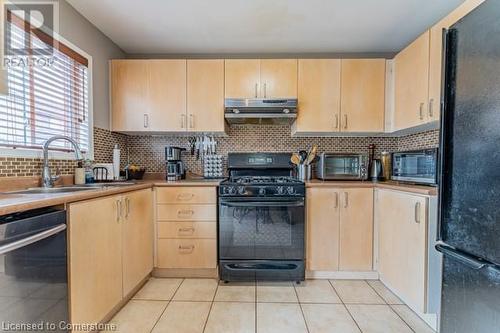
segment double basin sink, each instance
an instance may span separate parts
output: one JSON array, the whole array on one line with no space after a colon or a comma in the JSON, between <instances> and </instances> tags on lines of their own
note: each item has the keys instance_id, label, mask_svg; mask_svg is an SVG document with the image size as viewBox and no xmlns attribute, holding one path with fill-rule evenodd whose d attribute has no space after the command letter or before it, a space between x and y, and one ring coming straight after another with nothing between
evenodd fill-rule
<instances>
[{"instance_id":1,"label":"double basin sink","mask_svg":"<svg viewBox=\"0 0 500 333\"><path fill-rule=\"evenodd\" d=\"M122 186L127 186L135 184L134 182L111 182L109 183L97 183L81 185L60 186L56 187L46 188L42 187L30 188L23 190L15 191L9 193L22 194L35 194L68 193L91 190L102 189L111 187Z\"/></svg>"}]
</instances>

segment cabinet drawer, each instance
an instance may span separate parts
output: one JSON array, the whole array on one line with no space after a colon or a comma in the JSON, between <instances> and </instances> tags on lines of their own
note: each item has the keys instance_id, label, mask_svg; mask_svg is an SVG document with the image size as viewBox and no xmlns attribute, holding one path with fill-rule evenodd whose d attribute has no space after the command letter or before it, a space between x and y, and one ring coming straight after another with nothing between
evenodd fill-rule
<instances>
[{"instance_id":1,"label":"cabinet drawer","mask_svg":"<svg viewBox=\"0 0 500 333\"><path fill-rule=\"evenodd\" d=\"M164 188L157 188L157 203L160 204L164 203L169 204L185 204L189 203L200 204L216 204L217 200L216 195L216 187L166 187Z\"/></svg>"},{"instance_id":2,"label":"cabinet drawer","mask_svg":"<svg viewBox=\"0 0 500 333\"><path fill-rule=\"evenodd\" d=\"M160 239L157 244L158 248L157 258L159 268L215 268L216 266L217 257L216 240L214 239Z\"/></svg>"},{"instance_id":3,"label":"cabinet drawer","mask_svg":"<svg viewBox=\"0 0 500 333\"><path fill-rule=\"evenodd\" d=\"M171 221L216 221L216 205L191 205L161 204L157 206L157 216L158 220Z\"/></svg>"},{"instance_id":4,"label":"cabinet drawer","mask_svg":"<svg viewBox=\"0 0 500 333\"><path fill-rule=\"evenodd\" d=\"M183 222L173 221L171 222L158 222L158 238L195 238L216 239L216 222Z\"/></svg>"}]
</instances>

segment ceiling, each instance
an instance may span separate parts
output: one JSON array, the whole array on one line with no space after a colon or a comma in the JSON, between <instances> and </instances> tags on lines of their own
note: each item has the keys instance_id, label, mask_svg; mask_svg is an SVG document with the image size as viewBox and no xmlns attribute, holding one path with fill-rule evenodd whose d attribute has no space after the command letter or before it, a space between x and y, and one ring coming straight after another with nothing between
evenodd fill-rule
<instances>
[{"instance_id":1,"label":"ceiling","mask_svg":"<svg viewBox=\"0 0 500 333\"><path fill-rule=\"evenodd\" d=\"M462 0L189 0L66 0L128 54L228 54L319 53L387 53L399 51L427 28L460 4Z\"/></svg>"}]
</instances>

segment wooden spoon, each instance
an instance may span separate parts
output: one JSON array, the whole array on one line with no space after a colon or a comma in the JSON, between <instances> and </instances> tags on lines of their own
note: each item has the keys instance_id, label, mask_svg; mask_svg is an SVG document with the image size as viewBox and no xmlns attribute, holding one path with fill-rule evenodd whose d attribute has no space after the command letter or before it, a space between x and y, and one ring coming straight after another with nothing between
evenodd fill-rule
<instances>
[{"instance_id":1,"label":"wooden spoon","mask_svg":"<svg viewBox=\"0 0 500 333\"><path fill-rule=\"evenodd\" d=\"M295 165L300 165L301 163L301 159L297 153L293 153L291 157L291 162Z\"/></svg>"}]
</instances>

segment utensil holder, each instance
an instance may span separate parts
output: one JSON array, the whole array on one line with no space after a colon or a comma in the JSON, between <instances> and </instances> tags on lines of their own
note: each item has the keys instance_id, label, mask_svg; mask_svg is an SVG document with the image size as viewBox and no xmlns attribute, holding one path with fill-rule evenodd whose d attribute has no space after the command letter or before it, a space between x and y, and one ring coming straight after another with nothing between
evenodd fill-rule
<instances>
[{"instance_id":1,"label":"utensil holder","mask_svg":"<svg viewBox=\"0 0 500 333\"><path fill-rule=\"evenodd\" d=\"M297 167L297 177L299 180L304 181L311 180L312 178L312 166L311 164L305 165L307 164L299 164Z\"/></svg>"}]
</instances>

